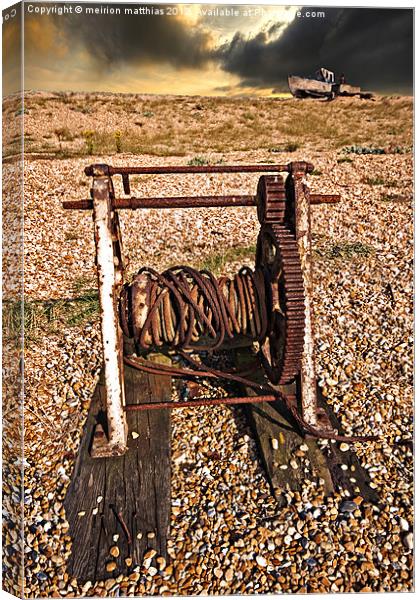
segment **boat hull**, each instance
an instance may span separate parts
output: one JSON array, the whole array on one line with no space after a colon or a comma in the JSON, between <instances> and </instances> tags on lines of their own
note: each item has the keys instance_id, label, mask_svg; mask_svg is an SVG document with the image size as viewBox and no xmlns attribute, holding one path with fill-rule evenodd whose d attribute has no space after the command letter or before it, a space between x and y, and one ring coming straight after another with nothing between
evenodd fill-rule
<instances>
[{"instance_id":1,"label":"boat hull","mask_svg":"<svg viewBox=\"0 0 420 600\"><path fill-rule=\"evenodd\" d=\"M325 97L329 98L333 96L333 90L334 84L324 82L313 79L310 79L292 75L288 77L288 83L290 91L294 97Z\"/></svg>"},{"instance_id":2,"label":"boat hull","mask_svg":"<svg viewBox=\"0 0 420 600\"><path fill-rule=\"evenodd\" d=\"M336 84L338 83L329 83L312 79L292 75L288 77L288 83L290 91L294 97L301 98L307 97L332 99L338 96L358 96L361 98L370 99L374 96L372 92L363 92L360 87L350 85L346 83Z\"/></svg>"}]
</instances>

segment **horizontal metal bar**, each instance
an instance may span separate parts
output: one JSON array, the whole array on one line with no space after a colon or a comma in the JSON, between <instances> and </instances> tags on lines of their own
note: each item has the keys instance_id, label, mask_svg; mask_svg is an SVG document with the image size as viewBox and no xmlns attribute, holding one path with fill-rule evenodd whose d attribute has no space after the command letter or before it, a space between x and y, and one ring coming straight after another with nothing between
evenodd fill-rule
<instances>
[{"instance_id":1,"label":"horizontal metal bar","mask_svg":"<svg viewBox=\"0 0 420 600\"><path fill-rule=\"evenodd\" d=\"M89 199L82 199L84 200L64 201L62 204L62 208L66 210L72 210L70 209L81 210L89 210L93 208L93 201Z\"/></svg>"},{"instance_id":2,"label":"horizontal metal bar","mask_svg":"<svg viewBox=\"0 0 420 600\"><path fill-rule=\"evenodd\" d=\"M153 409L175 409L179 408L203 406L224 405L242 404L247 403L254 403L273 402L279 398L274 395L264 395L262 396L253 396L218 398L204 398L196 400L184 401L177 401L137 404L128 404L124 407L126 411L143 411Z\"/></svg>"},{"instance_id":3,"label":"horizontal metal bar","mask_svg":"<svg viewBox=\"0 0 420 600\"><path fill-rule=\"evenodd\" d=\"M255 196L251 195L228 195L226 196L206 196L184 197L139 198L134 197L130 198L118 198L113 201L113 206L117 209L164 208L182 208L215 207L244 206L255 206ZM83 209L88 209L92 207L92 201L88 200L75 201L63 202L63 208L70 209L74 208Z\"/></svg>"},{"instance_id":4,"label":"horizontal metal bar","mask_svg":"<svg viewBox=\"0 0 420 600\"><path fill-rule=\"evenodd\" d=\"M290 166L286 165L260 164L262 165L214 165L192 166L161 166L139 167L118 167L108 166L108 174L111 175L169 174L209 173L236 173L279 172L290 172ZM85 173L88 177L93 175L93 165L85 168Z\"/></svg>"},{"instance_id":5,"label":"horizontal metal bar","mask_svg":"<svg viewBox=\"0 0 420 600\"><path fill-rule=\"evenodd\" d=\"M116 209L133 209L158 208L162 209L177 208L189 208L251 206L256 206L256 197L252 195L227 195L225 196L206 196L184 197L138 198L134 197L130 198L118 198L113 200L113 207ZM78 201L67 201L63 202L63 209L74 209L85 210L92 209L93 205L92 200L85 199ZM332 203L336 203L340 201L340 196L336 195L332 195L310 194L310 200L311 204Z\"/></svg>"}]
</instances>

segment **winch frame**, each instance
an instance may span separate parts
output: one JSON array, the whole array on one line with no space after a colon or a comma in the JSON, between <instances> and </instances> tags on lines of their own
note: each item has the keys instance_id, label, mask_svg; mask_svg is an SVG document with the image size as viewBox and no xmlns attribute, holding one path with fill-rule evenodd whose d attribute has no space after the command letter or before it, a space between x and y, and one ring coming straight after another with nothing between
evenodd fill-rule
<instances>
[{"instance_id":1,"label":"winch frame","mask_svg":"<svg viewBox=\"0 0 420 600\"><path fill-rule=\"evenodd\" d=\"M287 207L292 221L298 250L303 281L304 299L304 329L303 348L300 373L296 378L296 392L303 420L317 430L332 431L326 413L317 405L316 361L313 337L311 237L311 204L337 203L341 197L334 195L310 194L306 177L314 168L308 162L292 162L286 165L241 165L142 167L115 167L104 164L95 164L85 168L85 174L93 178L90 199L78 201L67 201L62 204L65 209L93 210L94 234L95 242L106 396L104 409L107 415L107 433L99 423L95 430L90 454L96 458L122 455L126 452L128 431L124 393L123 336L119 321L118 302L124 279L124 261L118 213L119 209L258 206L260 223L270 222L261 208L262 199L258 196L246 195L146 198L128 197L116 199L112 179L114 175L121 175L125 196L131 196L129 175L156 174L233 173L289 173L286 182ZM222 404L273 402L278 399L278 394L271 395L197 400L184 402L144 404L138 406L139 410Z\"/></svg>"}]
</instances>

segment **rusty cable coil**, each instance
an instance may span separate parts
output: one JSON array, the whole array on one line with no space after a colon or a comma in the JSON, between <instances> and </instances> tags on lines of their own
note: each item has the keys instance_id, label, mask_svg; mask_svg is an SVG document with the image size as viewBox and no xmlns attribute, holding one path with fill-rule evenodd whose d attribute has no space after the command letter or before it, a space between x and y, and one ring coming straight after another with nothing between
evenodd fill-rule
<instances>
[{"instance_id":1,"label":"rusty cable coil","mask_svg":"<svg viewBox=\"0 0 420 600\"><path fill-rule=\"evenodd\" d=\"M206 270L199 271L188 266L177 266L160 273L150 268L142 268L132 282L124 287L120 296L119 309L121 326L124 334L136 341L141 349L148 350L152 348L165 346L180 349L197 349L206 351L219 349L225 341L239 335L251 341L261 342L266 336L268 323L266 293L266 285L262 269L252 270L244 266L233 278L223 277L217 278L210 272Z\"/></svg>"}]
</instances>

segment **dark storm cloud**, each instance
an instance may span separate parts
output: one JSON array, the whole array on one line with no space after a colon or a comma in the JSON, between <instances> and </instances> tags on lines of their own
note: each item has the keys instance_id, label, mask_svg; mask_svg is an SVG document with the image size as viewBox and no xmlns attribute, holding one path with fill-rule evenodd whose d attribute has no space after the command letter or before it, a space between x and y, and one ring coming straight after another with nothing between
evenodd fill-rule
<instances>
[{"instance_id":1,"label":"dark storm cloud","mask_svg":"<svg viewBox=\"0 0 420 600\"><path fill-rule=\"evenodd\" d=\"M227 17L217 20L200 19L194 27L188 21L164 14L157 13L166 7L146 5L155 14L126 14L126 9L145 9L145 5L127 4L112 4L121 14L86 14L86 7L98 8L97 4L85 4L84 15L64 15L56 18L57 29L65 28L67 38L73 40L75 49L80 43L94 61L98 74L108 69L112 72L124 66L137 68L145 64L160 66L170 65L176 69L189 68L197 70L197 78L204 74L207 66L220 68L239 77L238 88L273 88L279 91L287 91L287 75L292 74L309 75L322 66L345 75L348 81L374 91L411 91L413 62L413 13L410 9L303 8L300 12L325 12L325 18L296 17L287 27L271 14L269 22L261 22L261 30L256 34L248 34L242 18L227 21ZM216 46L216 36L223 31L230 41L221 46Z\"/></svg>"},{"instance_id":2,"label":"dark storm cloud","mask_svg":"<svg viewBox=\"0 0 420 600\"><path fill-rule=\"evenodd\" d=\"M86 15L86 7L95 7L95 5L85 4L85 13L82 18L66 17L66 27L72 38L81 41L90 54L96 61L99 66L110 68L118 67L123 64L166 63L178 68L183 67L197 68L203 65L209 60L210 34L199 28L192 28L180 19L162 13L165 7L159 5L146 7L156 14L126 14L127 9L132 11L138 8L146 8L145 5L127 4L112 5L122 11L117 15ZM59 17L59 23L62 27L63 17Z\"/></svg>"},{"instance_id":3,"label":"dark storm cloud","mask_svg":"<svg viewBox=\"0 0 420 600\"><path fill-rule=\"evenodd\" d=\"M248 85L259 87L274 86L285 91L287 87L287 75L292 74L310 75L321 66L346 75L346 80L373 90L410 91L412 86L413 68L413 12L408 9L357 9L319 8L311 7L300 11L325 12L325 18L311 18L297 17L274 40L270 32L262 31L250 39L238 31L229 43L220 48L217 55L224 70L237 75Z\"/></svg>"}]
</instances>

